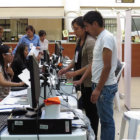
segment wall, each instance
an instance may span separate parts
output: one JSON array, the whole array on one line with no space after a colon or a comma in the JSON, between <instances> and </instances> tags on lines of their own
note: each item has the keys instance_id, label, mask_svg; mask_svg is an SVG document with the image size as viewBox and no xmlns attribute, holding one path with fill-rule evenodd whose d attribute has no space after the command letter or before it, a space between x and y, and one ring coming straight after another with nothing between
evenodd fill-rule
<instances>
[{"instance_id":1,"label":"wall","mask_svg":"<svg viewBox=\"0 0 140 140\"><path fill-rule=\"evenodd\" d=\"M46 31L47 35L47 39L50 40L61 40L62 38L62 19L29 19L28 22L29 25L33 25L36 31L36 34L38 34L38 31L42 29Z\"/></svg>"},{"instance_id":2,"label":"wall","mask_svg":"<svg viewBox=\"0 0 140 140\"><path fill-rule=\"evenodd\" d=\"M51 6L49 7L54 6L64 6L64 4L65 0L36 0L32 1L26 0L1 0L0 2L0 6L2 7L9 6L13 7L11 6L22 6L20 7L28 6L26 7L31 6ZM116 0L80 0L80 5L83 6L90 6L88 7L94 6L101 7L99 6L106 7L112 6L117 7L115 6L124 7L131 7L136 6L137 8L140 4L140 0L135 0L135 3L116 3ZM74 4L75 0L74 0L70 0L73 1Z\"/></svg>"},{"instance_id":3,"label":"wall","mask_svg":"<svg viewBox=\"0 0 140 140\"><path fill-rule=\"evenodd\" d=\"M131 58L131 76L134 77L140 77L140 44L138 43L139 44L135 43L133 44L131 44L132 57ZM122 59L124 62L124 44L122 44Z\"/></svg>"}]
</instances>

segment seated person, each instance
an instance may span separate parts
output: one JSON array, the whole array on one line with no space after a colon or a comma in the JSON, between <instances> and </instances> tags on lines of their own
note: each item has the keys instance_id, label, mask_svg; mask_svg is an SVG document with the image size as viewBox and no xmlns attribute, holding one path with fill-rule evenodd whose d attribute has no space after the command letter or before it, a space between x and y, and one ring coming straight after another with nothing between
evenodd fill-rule
<instances>
[{"instance_id":1,"label":"seated person","mask_svg":"<svg viewBox=\"0 0 140 140\"><path fill-rule=\"evenodd\" d=\"M24 69L27 68L27 58L26 60L28 53L28 46L24 45L25 44L20 44L17 48L13 61L11 66L14 72L14 75L12 81L15 82L21 82L20 77L19 79L18 75L21 74Z\"/></svg>"},{"instance_id":2,"label":"seated person","mask_svg":"<svg viewBox=\"0 0 140 140\"><path fill-rule=\"evenodd\" d=\"M18 82L20 83L15 82L11 82L11 80L13 77L14 73L10 65L8 65L12 62L13 58L12 53L12 48L6 45L0 45L0 97L1 99L5 97L6 97L10 90L10 87L13 86L22 86L25 84L22 82Z\"/></svg>"},{"instance_id":3,"label":"seated person","mask_svg":"<svg viewBox=\"0 0 140 140\"><path fill-rule=\"evenodd\" d=\"M40 40L40 51L43 52L43 50L47 50L49 53L48 48L48 43L49 43L47 39L46 38L46 32L44 30L40 30L38 34L39 34Z\"/></svg>"}]
</instances>

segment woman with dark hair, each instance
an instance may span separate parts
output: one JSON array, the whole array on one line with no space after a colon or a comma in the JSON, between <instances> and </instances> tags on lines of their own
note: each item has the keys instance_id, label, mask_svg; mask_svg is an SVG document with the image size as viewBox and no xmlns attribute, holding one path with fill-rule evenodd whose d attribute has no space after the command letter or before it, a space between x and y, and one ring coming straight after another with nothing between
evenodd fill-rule
<instances>
[{"instance_id":1,"label":"woman with dark hair","mask_svg":"<svg viewBox=\"0 0 140 140\"><path fill-rule=\"evenodd\" d=\"M34 47L35 45L36 49L40 49L40 41L39 36L35 34L35 30L33 26L32 25L28 25L26 28L26 35L25 35L20 39L18 44L14 50L13 53L14 55L17 49L19 45L20 47L20 44L24 44L28 46L28 51L30 51L33 45Z\"/></svg>"},{"instance_id":2,"label":"woman with dark hair","mask_svg":"<svg viewBox=\"0 0 140 140\"><path fill-rule=\"evenodd\" d=\"M80 17L82 16L78 17L72 21L72 25L74 32L78 39L77 42L75 51L75 55L73 60L70 65L69 65L65 68L61 69L58 74L61 75L66 73L66 77L69 78L75 77L74 78L74 80L78 80L80 79L82 74L84 73L88 66L92 61L93 55L93 50L95 42L95 39L89 35L87 33L85 29L85 28L82 17ZM97 137L98 123L99 118L98 117L96 105L91 103L90 98L92 91L92 89L91 76L90 76L86 78L84 82L81 86L81 90L82 96L81 100L79 102L79 108L81 108L81 103L85 110L86 114L89 119L91 123L91 127L92 127L94 131ZM72 72L67 72L72 68L74 68L74 71ZM81 101L83 102L80 102Z\"/></svg>"},{"instance_id":3,"label":"woman with dark hair","mask_svg":"<svg viewBox=\"0 0 140 140\"><path fill-rule=\"evenodd\" d=\"M12 86L21 86L25 84L22 82L18 83L14 82L11 82L11 78L12 78L14 74L12 70L12 69L9 64L11 63L13 59L12 52L12 48L6 45L0 45L0 98L4 98L9 93L11 85Z\"/></svg>"},{"instance_id":4,"label":"woman with dark hair","mask_svg":"<svg viewBox=\"0 0 140 140\"><path fill-rule=\"evenodd\" d=\"M19 73L20 75L24 69L27 68L27 60L26 60L28 53L28 47L26 45L22 44L20 44L17 49L16 53L14 57L14 59L11 66L12 66L12 68L14 72L14 76L12 80L14 82L21 82L21 81L18 77Z\"/></svg>"}]
</instances>

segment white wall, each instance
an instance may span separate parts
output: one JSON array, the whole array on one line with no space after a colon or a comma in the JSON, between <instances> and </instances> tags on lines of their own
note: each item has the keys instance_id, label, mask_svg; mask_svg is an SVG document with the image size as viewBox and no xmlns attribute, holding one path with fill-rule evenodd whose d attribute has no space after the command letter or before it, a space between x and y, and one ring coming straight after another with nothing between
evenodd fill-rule
<instances>
[{"instance_id":1,"label":"white wall","mask_svg":"<svg viewBox=\"0 0 140 140\"><path fill-rule=\"evenodd\" d=\"M64 6L64 1L66 0L29 0L31 1L27 0L0 0L0 7L11 6L24 6L22 7L27 6L27 7L30 6L37 6L37 7L41 6L45 7L43 6ZM134 7L132 6L140 7L140 0L135 0L135 3L118 3L114 2L117 0L80 0L80 5L83 6L87 6L91 7L92 6L96 7L101 6L105 7L113 6L117 7L116 6L122 7L121 6L125 7L123 6L128 7ZM76 0L70 0L73 1L73 5L74 3L74 1Z\"/></svg>"},{"instance_id":2,"label":"white wall","mask_svg":"<svg viewBox=\"0 0 140 140\"><path fill-rule=\"evenodd\" d=\"M0 0L0 7L3 7L7 6L11 7L16 6L24 7L27 6L25 7L35 6L39 7L40 6L44 7L45 6L63 6L64 4L64 0Z\"/></svg>"},{"instance_id":3,"label":"white wall","mask_svg":"<svg viewBox=\"0 0 140 140\"><path fill-rule=\"evenodd\" d=\"M91 7L92 6L96 7L97 5L97 7L100 6L105 7L109 7L111 6L118 7L116 6L123 7L121 6L126 7L131 7L135 6L138 7L139 6L140 8L140 0L135 0L135 3L116 3L116 0L85 0L87 1L83 0L79 0L81 1L80 5L83 6L87 6Z\"/></svg>"}]
</instances>

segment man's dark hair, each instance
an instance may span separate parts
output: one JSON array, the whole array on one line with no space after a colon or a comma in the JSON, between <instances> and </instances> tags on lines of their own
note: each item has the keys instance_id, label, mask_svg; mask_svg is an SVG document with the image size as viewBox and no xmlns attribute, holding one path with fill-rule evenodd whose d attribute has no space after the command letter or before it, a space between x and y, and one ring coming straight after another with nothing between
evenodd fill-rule
<instances>
[{"instance_id":1,"label":"man's dark hair","mask_svg":"<svg viewBox=\"0 0 140 140\"><path fill-rule=\"evenodd\" d=\"M82 28L86 27L84 25L83 18L84 17L80 16L76 18L72 21L72 27L75 23Z\"/></svg>"},{"instance_id":2,"label":"man's dark hair","mask_svg":"<svg viewBox=\"0 0 140 140\"><path fill-rule=\"evenodd\" d=\"M33 26L32 25L28 25L26 28L26 31L31 30L35 35L35 30Z\"/></svg>"},{"instance_id":3,"label":"man's dark hair","mask_svg":"<svg viewBox=\"0 0 140 140\"><path fill-rule=\"evenodd\" d=\"M40 30L38 33L40 37L47 34L46 33L44 30Z\"/></svg>"},{"instance_id":4,"label":"man's dark hair","mask_svg":"<svg viewBox=\"0 0 140 140\"><path fill-rule=\"evenodd\" d=\"M85 14L83 18L84 22L88 22L86 23L92 24L95 20L99 25L100 27L104 27L104 20L101 14L99 13L101 12L95 11L89 11L89 12Z\"/></svg>"}]
</instances>

